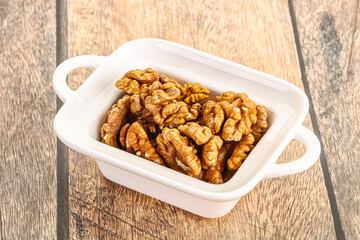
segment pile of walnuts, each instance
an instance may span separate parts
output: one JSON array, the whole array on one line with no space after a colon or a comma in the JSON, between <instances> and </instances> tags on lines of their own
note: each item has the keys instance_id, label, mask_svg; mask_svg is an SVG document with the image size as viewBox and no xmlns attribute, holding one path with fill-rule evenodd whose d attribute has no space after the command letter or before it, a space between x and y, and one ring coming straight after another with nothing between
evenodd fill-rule
<instances>
[{"instance_id":1,"label":"pile of walnuts","mask_svg":"<svg viewBox=\"0 0 360 240\"><path fill-rule=\"evenodd\" d=\"M128 94L119 99L108 113L107 122L101 127L101 141L106 144L123 149L151 161L213 184L220 184L228 180L241 165L255 145L267 130L267 108L256 104L244 93L224 92L214 100L201 101L208 98L210 91L198 83L193 84L189 82L183 85L165 75L160 76L157 72L149 68L144 70L133 70L128 72L114 85Z\"/></svg>"}]
</instances>

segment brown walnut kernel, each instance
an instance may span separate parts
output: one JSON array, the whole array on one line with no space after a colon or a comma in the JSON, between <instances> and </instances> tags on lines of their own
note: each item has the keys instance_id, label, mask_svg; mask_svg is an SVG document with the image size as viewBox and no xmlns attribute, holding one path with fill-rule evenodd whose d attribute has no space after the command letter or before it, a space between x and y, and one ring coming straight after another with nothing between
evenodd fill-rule
<instances>
[{"instance_id":1,"label":"brown walnut kernel","mask_svg":"<svg viewBox=\"0 0 360 240\"><path fill-rule=\"evenodd\" d=\"M185 103L190 104L197 103L201 101L202 100L207 99L210 93L210 91L205 87L201 87L201 84L199 83L191 84L193 83L187 82L181 90L182 92L182 98Z\"/></svg>"},{"instance_id":2,"label":"brown walnut kernel","mask_svg":"<svg viewBox=\"0 0 360 240\"><path fill-rule=\"evenodd\" d=\"M115 85L118 89L123 90L127 93L130 94L134 94L139 93L140 89L140 84L135 80L134 80L127 78L122 78L116 82Z\"/></svg>"},{"instance_id":3,"label":"brown walnut kernel","mask_svg":"<svg viewBox=\"0 0 360 240\"><path fill-rule=\"evenodd\" d=\"M151 68L148 68L144 70L139 69L128 71L124 76L124 77L138 81L141 84L150 84L159 79L159 74Z\"/></svg>"},{"instance_id":4,"label":"brown walnut kernel","mask_svg":"<svg viewBox=\"0 0 360 240\"><path fill-rule=\"evenodd\" d=\"M201 170L201 164L199 159L196 154L196 150L189 141L187 137L181 136L179 130L175 129L164 128L162 132L156 139L158 146L157 150L164 160L169 167L181 172L185 172L187 174L191 176L196 177L200 174Z\"/></svg>"},{"instance_id":5,"label":"brown walnut kernel","mask_svg":"<svg viewBox=\"0 0 360 240\"><path fill-rule=\"evenodd\" d=\"M217 170L221 172L220 170L221 166L219 165L217 169L219 152L223 144L223 140L218 136L214 135L216 136L212 136L210 140L205 144L202 150L202 167L203 169L207 169L211 167L213 167Z\"/></svg>"},{"instance_id":6,"label":"brown walnut kernel","mask_svg":"<svg viewBox=\"0 0 360 240\"><path fill-rule=\"evenodd\" d=\"M180 96L181 92L173 83L168 83L162 84L158 82L160 84L156 84L156 88L153 90L152 86L149 87L149 96L146 97L145 102L144 104L146 109L153 115L155 122L156 122L160 125L162 125L165 120L165 118L162 114L162 109L167 105L172 102L176 102L175 98L176 99Z\"/></svg>"},{"instance_id":7,"label":"brown walnut kernel","mask_svg":"<svg viewBox=\"0 0 360 240\"><path fill-rule=\"evenodd\" d=\"M179 126L178 129L181 133L194 140L197 145L202 145L208 142L209 140L212 136L213 135L211 131L208 127L199 125L198 123L193 122L189 122L187 123Z\"/></svg>"},{"instance_id":8,"label":"brown walnut kernel","mask_svg":"<svg viewBox=\"0 0 360 240\"><path fill-rule=\"evenodd\" d=\"M129 128L126 135L126 147L130 152L134 152L136 155L161 165L164 165L164 163L160 156L158 154L155 149L150 142L147 134L140 124L138 122L134 122Z\"/></svg>"},{"instance_id":9,"label":"brown walnut kernel","mask_svg":"<svg viewBox=\"0 0 360 240\"><path fill-rule=\"evenodd\" d=\"M189 114L189 112L187 106L184 102L175 102L169 104L163 108L161 112L164 119L164 126L175 127L179 126L185 123L186 122L186 118Z\"/></svg>"},{"instance_id":10,"label":"brown walnut kernel","mask_svg":"<svg viewBox=\"0 0 360 240\"><path fill-rule=\"evenodd\" d=\"M130 100L130 96L126 95L125 96L118 100L117 104L113 105L107 116L107 121L102 127L100 131L101 135L101 142L102 142L108 145L116 147L117 145L117 135L119 132L125 116L129 108Z\"/></svg>"},{"instance_id":11,"label":"brown walnut kernel","mask_svg":"<svg viewBox=\"0 0 360 240\"><path fill-rule=\"evenodd\" d=\"M220 131L225 118L224 111L221 106L217 103L211 100L208 100L203 107L203 118L201 124L205 125L211 129L214 135Z\"/></svg>"},{"instance_id":12,"label":"brown walnut kernel","mask_svg":"<svg viewBox=\"0 0 360 240\"><path fill-rule=\"evenodd\" d=\"M178 98L180 96L181 92L181 90L177 88L172 82L168 83L162 84L160 88L152 90L150 95L145 99L153 104L159 105L162 104L167 103ZM159 87L158 85L155 87Z\"/></svg>"},{"instance_id":13,"label":"brown walnut kernel","mask_svg":"<svg viewBox=\"0 0 360 240\"><path fill-rule=\"evenodd\" d=\"M217 102L226 101L230 103L232 103L239 98L240 98L240 94L238 93L236 93L232 91L227 91L229 92L223 92L220 96L216 96L216 100Z\"/></svg>"},{"instance_id":14,"label":"brown walnut kernel","mask_svg":"<svg viewBox=\"0 0 360 240\"><path fill-rule=\"evenodd\" d=\"M129 71L120 79L115 83L115 86L121 90L125 91L129 94L133 94L140 93L140 88L142 84L152 84L153 82L158 80L159 76L157 72L150 68L146 68L148 69L142 70L138 69Z\"/></svg>"},{"instance_id":15,"label":"brown walnut kernel","mask_svg":"<svg viewBox=\"0 0 360 240\"><path fill-rule=\"evenodd\" d=\"M154 115L154 121L159 124L159 125L161 129L166 126L169 127L177 127L185 123L186 122L186 118L189 114L189 112L187 106L184 102L176 102L176 101L167 105L161 109L161 111Z\"/></svg>"},{"instance_id":16,"label":"brown walnut kernel","mask_svg":"<svg viewBox=\"0 0 360 240\"><path fill-rule=\"evenodd\" d=\"M163 74L163 75L160 76L159 81L164 84L164 83L168 83L170 82L174 84L178 89L182 89L182 85L175 80Z\"/></svg>"},{"instance_id":17,"label":"brown walnut kernel","mask_svg":"<svg viewBox=\"0 0 360 240\"><path fill-rule=\"evenodd\" d=\"M257 112L256 105L254 101L250 99L246 93L242 93L241 92L240 97L242 101L241 104L241 108L244 109L245 109L248 111L250 120L252 124L255 124L257 121Z\"/></svg>"},{"instance_id":18,"label":"brown walnut kernel","mask_svg":"<svg viewBox=\"0 0 360 240\"><path fill-rule=\"evenodd\" d=\"M135 94L130 97L130 110L132 113L136 113L141 111L143 108L141 101L140 94Z\"/></svg>"},{"instance_id":19,"label":"brown walnut kernel","mask_svg":"<svg viewBox=\"0 0 360 240\"><path fill-rule=\"evenodd\" d=\"M199 116L201 112L201 104L197 103L196 103L189 106L188 104L188 109L189 113L186 117L185 119L187 121L185 122L192 121L196 120Z\"/></svg>"},{"instance_id":20,"label":"brown walnut kernel","mask_svg":"<svg viewBox=\"0 0 360 240\"><path fill-rule=\"evenodd\" d=\"M142 84L140 87L138 92L131 96L130 101L131 102L130 107L130 111L135 114L137 114L144 109L145 101L146 98L153 89L155 89L159 88L160 81L155 81L154 83L149 86L146 84Z\"/></svg>"},{"instance_id":21,"label":"brown walnut kernel","mask_svg":"<svg viewBox=\"0 0 360 240\"><path fill-rule=\"evenodd\" d=\"M227 159L230 158L232 153L234 149L234 142L229 142L231 143L225 143L218 151L218 155L217 160L215 166L215 170L216 168L219 172L223 173L227 163Z\"/></svg>"},{"instance_id":22,"label":"brown walnut kernel","mask_svg":"<svg viewBox=\"0 0 360 240\"><path fill-rule=\"evenodd\" d=\"M130 126L129 122L128 124L127 122L121 129L119 135L119 140L120 144L124 147L126 147L126 138L127 132Z\"/></svg>"},{"instance_id":23,"label":"brown walnut kernel","mask_svg":"<svg viewBox=\"0 0 360 240\"><path fill-rule=\"evenodd\" d=\"M223 184L223 178L221 173L217 170L211 167L204 171L204 173L202 179L203 180L209 183L216 184Z\"/></svg>"},{"instance_id":24,"label":"brown walnut kernel","mask_svg":"<svg viewBox=\"0 0 360 240\"><path fill-rule=\"evenodd\" d=\"M245 129L244 122L241 122L241 111L238 107L234 107L233 105L228 102L224 101L223 101L218 104L224 109L226 119L222 130L221 137L226 141L237 141L241 140L242 136L243 133Z\"/></svg>"},{"instance_id":25,"label":"brown walnut kernel","mask_svg":"<svg viewBox=\"0 0 360 240\"><path fill-rule=\"evenodd\" d=\"M227 166L229 170L236 170L241 166L243 162L247 157L249 152L253 149L255 140L254 136L252 134L248 134L248 135L243 136L243 138L237 143L231 156L228 160L227 162Z\"/></svg>"},{"instance_id":26,"label":"brown walnut kernel","mask_svg":"<svg viewBox=\"0 0 360 240\"><path fill-rule=\"evenodd\" d=\"M267 112L268 112L267 108L261 105L259 105L256 107L257 111L257 121L252 127L252 134L254 135L255 139L255 143L259 142L259 141L262 137L262 136L266 131L268 126L267 119Z\"/></svg>"},{"instance_id":27,"label":"brown walnut kernel","mask_svg":"<svg viewBox=\"0 0 360 240\"><path fill-rule=\"evenodd\" d=\"M253 123L256 123L257 119L256 115L257 113L255 104L252 100L248 98L246 94L242 93L240 98L236 99L232 104L226 101L223 101L219 103L225 112L226 120L224 124L222 134L222 138L227 141L239 141L242 137L243 134L248 134L252 131L251 127Z\"/></svg>"}]
</instances>

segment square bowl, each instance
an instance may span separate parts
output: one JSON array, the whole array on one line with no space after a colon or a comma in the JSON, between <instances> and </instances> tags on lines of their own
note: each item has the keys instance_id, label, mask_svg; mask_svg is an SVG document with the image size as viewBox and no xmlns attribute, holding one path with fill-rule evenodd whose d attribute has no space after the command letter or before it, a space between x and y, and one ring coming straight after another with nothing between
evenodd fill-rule
<instances>
[{"instance_id":1,"label":"square bowl","mask_svg":"<svg viewBox=\"0 0 360 240\"><path fill-rule=\"evenodd\" d=\"M58 66L54 73L53 86L58 96L65 103L54 118L54 129L59 139L69 147L81 153L94 158L104 176L114 182L191 212L204 217L213 218L223 216L231 210L242 196L249 192L262 179L284 176L304 171L316 162L320 153L320 145L316 136L309 130L301 125L308 111L309 105L306 95L297 87L285 81L275 77L215 56L184 46L160 39L139 39L128 42L120 47L109 56L91 56L87 55L70 58ZM246 92L257 104L266 106L269 111L269 129L233 177L227 183L216 185L207 183L151 162L122 150L101 143L99 134L101 126L106 120L107 111L124 93L115 87L115 82L128 71L134 69L142 69L150 67L158 72L184 82L199 82L211 91L210 99L224 91ZM276 164L277 159L292 139L305 143L306 151L302 157L290 163ZM91 67L96 69L76 91L71 91L66 82L66 78L69 72L80 67Z\"/></svg>"}]
</instances>

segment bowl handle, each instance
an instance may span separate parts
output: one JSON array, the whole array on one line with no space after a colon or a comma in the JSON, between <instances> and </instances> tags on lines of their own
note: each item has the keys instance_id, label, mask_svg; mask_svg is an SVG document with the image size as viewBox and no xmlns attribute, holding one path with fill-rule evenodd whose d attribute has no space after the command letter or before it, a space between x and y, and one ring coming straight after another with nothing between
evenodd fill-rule
<instances>
[{"instance_id":1,"label":"bowl handle","mask_svg":"<svg viewBox=\"0 0 360 240\"><path fill-rule=\"evenodd\" d=\"M71 97L74 91L70 89L67 83L67 75L73 70L77 68L83 67L87 67L96 68L102 63L103 63L106 57L104 56L82 55L84 56L77 56L66 60L59 65L54 72L52 81L54 90L61 100L64 102Z\"/></svg>"},{"instance_id":2,"label":"bowl handle","mask_svg":"<svg viewBox=\"0 0 360 240\"><path fill-rule=\"evenodd\" d=\"M297 130L295 134L293 139L300 141L304 143L306 147L306 151L304 155L298 159L289 163L279 164L275 164L269 169L265 175L264 179L271 178L279 177L294 174L299 173L311 167L318 159L321 151L321 147L318 139L315 134L304 126L300 126Z\"/></svg>"}]
</instances>

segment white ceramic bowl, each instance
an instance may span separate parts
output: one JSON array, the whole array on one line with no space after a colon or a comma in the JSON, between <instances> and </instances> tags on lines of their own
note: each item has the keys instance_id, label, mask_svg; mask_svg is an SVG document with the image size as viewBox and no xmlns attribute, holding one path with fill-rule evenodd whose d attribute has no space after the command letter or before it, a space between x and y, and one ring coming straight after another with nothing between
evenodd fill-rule
<instances>
[{"instance_id":1,"label":"white ceramic bowl","mask_svg":"<svg viewBox=\"0 0 360 240\"><path fill-rule=\"evenodd\" d=\"M64 104L55 117L54 128L59 139L72 149L96 159L100 170L110 180L127 187L201 216L211 218L223 216L231 210L242 196L249 192L262 179L278 177L302 172L312 166L317 160L320 153L320 145L316 136L309 130L301 125L308 111L308 100L305 94L297 87L281 79L182 45L158 39L139 39L124 44L109 56L80 56L68 59L58 66L53 77L53 87ZM213 97L219 93L231 90L238 92L245 92L258 104L266 106L269 111L269 129L234 176L226 183L219 185L209 184L118 149L99 142L99 131L106 118L106 113L123 93L114 86L115 82L128 71L134 69L142 69L151 67L160 73L164 73L180 80L200 83L211 91ZM306 147L306 153L300 158L287 164L276 164L277 159L292 139L302 141ZM76 91L71 91L66 82L67 73L78 67L91 67L96 69Z\"/></svg>"}]
</instances>

